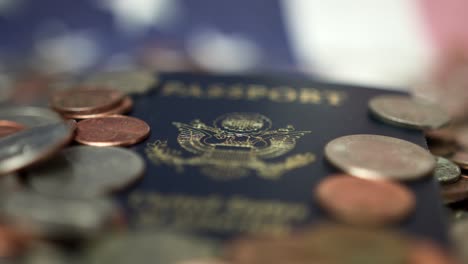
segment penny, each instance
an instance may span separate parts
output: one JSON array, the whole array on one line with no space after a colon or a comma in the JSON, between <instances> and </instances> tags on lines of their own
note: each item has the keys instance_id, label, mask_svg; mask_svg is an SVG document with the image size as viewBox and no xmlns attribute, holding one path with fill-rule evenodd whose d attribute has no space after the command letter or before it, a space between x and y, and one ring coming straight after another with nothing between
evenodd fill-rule
<instances>
[{"instance_id":1,"label":"penny","mask_svg":"<svg viewBox=\"0 0 468 264\"><path fill-rule=\"evenodd\" d=\"M440 183L444 184L451 183L455 182L459 180L461 176L461 171L459 167L454 163L447 159L442 157L436 157L436 160L437 164L434 172L434 176L439 182Z\"/></svg>"},{"instance_id":2,"label":"penny","mask_svg":"<svg viewBox=\"0 0 468 264\"><path fill-rule=\"evenodd\" d=\"M238 240L227 245L226 250L227 259L237 264L243 264L264 263L272 264L295 263L299 264L316 263L344 263L351 264L374 263L385 264L406 263L408 250L408 241L398 233L377 229L325 224L319 224L311 228L292 234L276 237L269 236Z\"/></svg>"},{"instance_id":3,"label":"penny","mask_svg":"<svg viewBox=\"0 0 468 264\"><path fill-rule=\"evenodd\" d=\"M0 138L2 138L11 135L24 129L26 128L22 125L15 122L10 121L6 120L0 120Z\"/></svg>"},{"instance_id":4,"label":"penny","mask_svg":"<svg viewBox=\"0 0 468 264\"><path fill-rule=\"evenodd\" d=\"M334 165L347 173L357 177L375 179L410 180L428 176L434 169L436 164L435 159L428 151L417 145L407 141L391 137L376 135L351 135L334 139L325 146L325 157Z\"/></svg>"},{"instance_id":5,"label":"penny","mask_svg":"<svg viewBox=\"0 0 468 264\"><path fill-rule=\"evenodd\" d=\"M67 122L65 123L56 123L35 127L21 131L7 137L0 139L0 175L7 174L25 168L50 157L57 153L60 149L71 141L75 127L75 123Z\"/></svg>"},{"instance_id":6,"label":"penny","mask_svg":"<svg viewBox=\"0 0 468 264\"><path fill-rule=\"evenodd\" d=\"M117 235L109 236L101 241L93 247L90 247L86 253L86 261L83 263L96 264L117 264L140 263L162 263L173 264L194 259L208 259L217 257L219 254L219 247L214 241L191 236L174 233L158 231L146 231L144 232L131 232L124 235Z\"/></svg>"},{"instance_id":7,"label":"penny","mask_svg":"<svg viewBox=\"0 0 468 264\"><path fill-rule=\"evenodd\" d=\"M453 203L464 200L468 198L468 179L462 178L460 180L454 183L441 185L441 192L444 202L450 204L448 203Z\"/></svg>"},{"instance_id":8,"label":"penny","mask_svg":"<svg viewBox=\"0 0 468 264\"><path fill-rule=\"evenodd\" d=\"M70 90L54 92L50 100L51 107L62 113L74 113L86 111L103 111L112 108L120 103L125 96L119 91L108 88L98 88L83 87Z\"/></svg>"},{"instance_id":9,"label":"penny","mask_svg":"<svg viewBox=\"0 0 468 264\"><path fill-rule=\"evenodd\" d=\"M449 157L457 151L458 149L457 145L455 143L447 142L439 142L435 143L433 142L428 142L428 147L430 151L433 155L447 157Z\"/></svg>"},{"instance_id":10,"label":"penny","mask_svg":"<svg viewBox=\"0 0 468 264\"><path fill-rule=\"evenodd\" d=\"M10 106L6 107L0 107L0 120L8 120L22 125L29 128L39 126L55 123L61 122L64 120L58 114L48 109L44 108L24 106Z\"/></svg>"},{"instance_id":11,"label":"penny","mask_svg":"<svg viewBox=\"0 0 468 264\"><path fill-rule=\"evenodd\" d=\"M397 222L408 216L411 211L415 208L415 198L411 191L402 185L386 181L374 181L356 178L348 175L333 175L326 178L319 184L315 191L314 195L323 208L337 219L346 223L361 225L380 225Z\"/></svg>"},{"instance_id":12,"label":"penny","mask_svg":"<svg viewBox=\"0 0 468 264\"><path fill-rule=\"evenodd\" d=\"M52 159L35 167L28 171L28 177L29 183L34 190L40 193L63 197L94 197L125 188L140 178L143 174L145 166L143 159L138 155L132 151L125 149L112 147L106 148L102 148L86 146L78 146L65 149Z\"/></svg>"},{"instance_id":13,"label":"penny","mask_svg":"<svg viewBox=\"0 0 468 264\"><path fill-rule=\"evenodd\" d=\"M90 111L86 112L70 113L63 113L64 118L77 119L86 119L95 118L113 115L117 115L124 114L128 112L132 109L133 105L133 100L128 96L126 96L121 103L114 108L100 112Z\"/></svg>"},{"instance_id":14,"label":"penny","mask_svg":"<svg viewBox=\"0 0 468 264\"><path fill-rule=\"evenodd\" d=\"M410 128L423 129L437 129L449 123L450 119L449 115L436 105L416 100L408 96L390 95L385 95L372 98L369 103L370 111L377 117L383 121L394 124Z\"/></svg>"},{"instance_id":15,"label":"penny","mask_svg":"<svg viewBox=\"0 0 468 264\"><path fill-rule=\"evenodd\" d=\"M408 260L407 264L455 264L459 263L456 259L441 248L432 242L428 241L416 241L411 244L409 254Z\"/></svg>"},{"instance_id":16,"label":"penny","mask_svg":"<svg viewBox=\"0 0 468 264\"><path fill-rule=\"evenodd\" d=\"M75 139L78 142L82 144L96 146L129 146L138 143L148 137L151 128L143 121L139 119L131 117L115 115L113 116L89 119L81 121L77 124L77 131Z\"/></svg>"},{"instance_id":17,"label":"penny","mask_svg":"<svg viewBox=\"0 0 468 264\"><path fill-rule=\"evenodd\" d=\"M10 225L22 229L27 230L32 234L36 236L42 237L66 239L75 238L87 238L94 237L111 227L109 224L118 207L111 201L103 198L99 199L72 199L60 198L60 199L31 192L22 191L18 192L10 193L4 197L0 203L0 214L5 222Z\"/></svg>"},{"instance_id":18,"label":"penny","mask_svg":"<svg viewBox=\"0 0 468 264\"><path fill-rule=\"evenodd\" d=\"M156 85L157 79L155 74L147 71L139 70L122 70L118 71L99 72L91 76L82 82L86 85L107 87L111 87L119 90L125 93L129 93L130 94L135 93L139 94L144 93L148 91Z\"/></svg>"},{"instance_id":19,"label":"penny","mask_svg":"<svg viewBox=\"0 0 468 264\"><path fill-rule=\"evenodd\" d=\"M451 160L459 166L464 169L468 169L468 152L462 151L457 151L451 158Z\"/></svg>"}]
</instances>

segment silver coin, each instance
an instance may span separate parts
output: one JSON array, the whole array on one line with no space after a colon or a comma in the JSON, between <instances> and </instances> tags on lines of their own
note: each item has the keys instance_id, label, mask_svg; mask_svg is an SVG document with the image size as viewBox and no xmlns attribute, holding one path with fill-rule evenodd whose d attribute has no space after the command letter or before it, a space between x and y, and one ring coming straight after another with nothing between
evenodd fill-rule
<instances>
[{"instance_id":1,"label":"silver coin","mask_svg":"<svg viewBox=\"0 0 468 264\"><path fill-rule=\"evenodd\" d=\"M124 188L138 179L143 175L145 165L143 159L138 155L132 151L122 148L108 147L104 148L85 146L76 146L64 150L52 159L31 169L28 174L31 187L38 192L53 195L68 197L93 197L101 195Z\"/></svg>"},{"instance_id":2,"label":"silver coin","mask_svg":"<svg viewBox=\"0 0 468 264\"><path fill-rule=\"evenodd\" d=\"M445 158L438 156L440 157L436 157L436 167L434 172L434 176L438 181L439 183L446 184L455 182L459 180L461 176L461 170L456 164L449 160Z\"/></svg>"},{"instance_id":3,"label":"silver coin","mask_svg":"<svg viewBox=\"0 0 468 264\"><path fill-rule=\"evenodd\" d=\"M371 99L369 103L369 107L372 113L383 121L390 123L411 128L422 129L436 129L442 127L450 122L450 116L437 106L436 105L416 100L408 96L388 95L383 95Z\"/></svg>"},{"instance_id":4,"label":"silver coin","mask_svg":"<svg viewBox=\"0 0 468 264\"><path fill-rule=\"evenodd\" d=\"M101 86L108 87L119 90L128 94L141 94L146 92L153 88L157 82L157 78L155 74L150 72L145 71L129 70L123 70L121 71L116 71L100 72L86 79L81 83L84 85Z\"/></svg>"},{"instance_id":5,"label":"silver coin","mask_svg":"<svg viewBox=\"0 0 468 264\"><path fill-rule=\"evenodd\" d=\"M377 179L408 180L415 179L430 175L436 165L434 157L426 150L416 144L396 138L378 135L351 135L335 139L328 143L325 148L325 156L332 164L349 174L363 178Z\"/></svg>"},{"instance_id":6,"label":"silver coin","mask_svg":"<svg viewBox=\"0 0 468 264\"><path fill-rule=\"evenodd\" d=\"M63 120L60 115L48 109L44 108L25 106L10 106L0 108L0 120L6 120L13 121L17 123L21 124L28 128L50 124L54 123L63 122Z\"/></svg>"},{"instance_id":7,"label":"silver coin","mask_svg":"<svg viewBox=\"0 0 468 264\"><path fill-rule=\"evenodd\" d=\"M63 123L56 123L35 127L21 131L7 137L0 139L0 175L7 174L27 167L39 161L46 159L56 153L64 146L71 141L76 124L69 122Z\"/></svg>"},{"instance_id":8,"label":"silver coin","mask_svg":"<svg viewBox=\"0 0 468 264\"><path fill-rule=\"evenodd\" d=\"M29 231L41 237L58 238L66 239L80 237L80 238L96 236L106 230L118 211L117 207L112 201L105 199L74 199L56 198L45 196L31 192L22 191L7 194L2 196L0 203L0 214L3 220L10 224Z\"/></svg>"},{"instance_id":9,"label":"silver coin","mask_svg":"<svg viewBox=\"0 0 468 264\"><path fill-rule=\"evenodd\" d=\"M176 264L183 261L187 261L196 258L203 258L207 259L212 258L219 254L218 244L213 241L194 237L186 235L182 235L165 232L158 232L152 231L150 232L140 232L117 236L110 236L93 247L89 249L88 254L87 263L94 264L116 264L139 263L153 263Z\"/></svg>"}]
</instances>

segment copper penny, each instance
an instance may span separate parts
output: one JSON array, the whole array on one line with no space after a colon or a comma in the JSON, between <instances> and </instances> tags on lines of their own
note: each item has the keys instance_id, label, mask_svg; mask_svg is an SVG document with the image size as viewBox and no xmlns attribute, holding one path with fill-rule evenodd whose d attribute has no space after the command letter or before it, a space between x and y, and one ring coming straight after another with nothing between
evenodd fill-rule
<instances>
[{"instance_id":1,"label":"copper penny","mask_svg":"<svg viewBox=\"0 0 468 264\"><path fill-rule=\"evenodd\" d=\"M409 246L409 254L407 263L410 264L461 264L455 258L451 256L441 248L433 243L428 241L416 241Z\"/></svg>"},{"instance_id":2,"label":"copper penny","mask_svg":"<svg viewBox=\"0 0 468 264\"><path fill-rule=\"evenodd\" d=\"M149 135L150 129L147 123L139 119L126 116L115 115L115 116L102 117L98 118L88 119L78 122L75 140L80 143L93 146L127 146L135 144L145 139Z\"/></svg>"},{"instance_id":3,"label":"copper penny","mask_svg":"<svg viewBox=\"0 0 468 264\"><path fill-rule=\"evenodd\" d=\"M50 103L53 109L66 114L69 113L74 113L86 111L105 111L117 105L123 100L124 96L122 92L108 88L93 88L83 87L70 90L56 92L51 96Z\"/></svg>"},{"instance_id":4,"label":"copper penny","mask_svg":"<svg viewBox=\"0 0 468 264\"><path fill-rule=\"evenodd\" d=\"M6 120L0 120L0 138L5 137L9 135L13 134L22 130L26 128L22 125L18 123Z\"/></svg>"},{"instance_id":5,"label":"copper penny","mask_svg":"<svg viewBox=\"0 0 468 264\"><path fill-rule=\"evenodd\" d=\"M464 200L468 198L468 179L464 177L460 177L462 178L458 181L454 183L450 184L441 185L441 192L443 199L445 203L452 203Z\"/></svg>"},{"instance_id":6,"label":"copper penny","mask_svg":"<svg viewBox=\"0 0 468 264\"><path fill-rule=\"evenodd\" d=\"M409 214L415 208L415 197L407 188L400 184L386 181L377 181L361 179L347 175L334 175L326 178L319 184L314 195L325 210L338 219L346 223L362 225L380 225L395 222L401 220Z\"/></svg>"},{"instance_id":7,"label":"copper penny","mask_svg":"<svg viewBox=\"0 0 468 264\"><path fill-rule=\"evenodd\" d=\"M458 151L460 152L456 152L451 158L451 160L459 166L464 169L468 169L468 152L462 151Z\"/></svg>"},{"instance_id":8,"label":"copper penny","mask_svg":"<svg viewBox=\"0 0 468 264\"><path fill-rule=\"evenodd\" d=\"M63 113L64 118L81 119L86 119L95 118L113 115L118 115L127 113L132 109L133 105L133 100L128 96L126 96L120 104L113 108L103 111L86 111L75 113Z\"/></svg>"}]
</instances>

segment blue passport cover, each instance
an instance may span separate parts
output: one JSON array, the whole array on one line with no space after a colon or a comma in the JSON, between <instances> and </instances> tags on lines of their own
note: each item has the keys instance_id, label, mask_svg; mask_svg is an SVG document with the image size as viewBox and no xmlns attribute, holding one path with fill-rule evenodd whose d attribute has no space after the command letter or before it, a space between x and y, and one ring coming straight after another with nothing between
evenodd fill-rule
<instances>
[{"instance_id":1,"label":"blue passport cover","mask_svg":"<svg viewBox=\"0 0 468 264\"><path fill-rule=\"evenodd\" d=\"M131 115L146 121L152 129L150 138L133 148L146 159L147 170L142 180L118 196L127 213L130 225L136 228L160 227L195 231L218 238L229 238L239 234L261 232L282 232L307 224L330 219L313 198L313 190L323 178L338 171L325 160L323 149L327 142L341 136L353 134L379 134L407 140L427 148L422 132L391 126L373 119L368 110L367 101L377 95L391 92L354 86L319 82L306 77L287 75L233 76L181 73L159 74L157 87L147 94L135 98L135 106ZM417 198L417 207L409 218L394 227L405 232L447 244L447 232L444 210L440 200L437 183L430 177L421 180L404 183L412 189Z\"/></svg>"}]
</instances>

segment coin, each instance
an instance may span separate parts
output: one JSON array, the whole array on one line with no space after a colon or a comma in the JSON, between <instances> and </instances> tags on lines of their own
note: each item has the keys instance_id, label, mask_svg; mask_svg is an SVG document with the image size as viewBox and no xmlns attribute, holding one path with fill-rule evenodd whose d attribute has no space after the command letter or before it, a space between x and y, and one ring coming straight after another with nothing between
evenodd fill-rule
<instances>
[{"instance_id":1,"label":"coin","mask_svg":"<svg viewBox=\"0 0 468 264\"><path fill-rule=\"evenodd\" d=\"M323 208L337 219L347 223L359 225L381 225L399 221L408 216L411 211L415 209L415 198L411 191L402 185L386 181L375 181L356 178L348 175L333 175L326 178L316 187L314 195Z\"/></svg>"},{"instance_id":2,"label":"coin","mask_svg":"<svg viewBox=\"0 0 468 264\"><path fill-rule=\"evenodd\" d=\"M430 151L433 155L447 157L449 157L457 151L458 149L457 145L455 143L447 142L436 142L438 143L432 142L428 142L428 147Z\"/></svg>"},{"instance_id":3,"label":"coin","mask_svg":"<svg viewBox=\"0 0 468 264\"><path fill-rule=\"evenodd\" d=\"M33 238L25 232L15 228L7 226L3 224L0 227L0 257L9 257L16 256L23 252L26 248L26 246Z\"/></svg>"},{"instance_id":4,"label":"coin","mask_svg":"<svg viewBox=\"0 0 468 264\"><path fill-rule=\"evenodd\" d=\"M436 157L436 160L437 164L434 172L434 176L439 182L440 183L444 184L451 183L455 182L459 180L461 176L461 171L459 167L454 163L447 159L442 157Z\"/></svg>"},{"instance_id":5,"label":"coin","mask_svg":"<svg viewBox=\"0 0 468 264\"><path fill-rule=\"evenodd\" d=\"M115 107L111 109L99 112L92 111L75 113L63 113L64 118L77 119L86 119L95 118L113 115L117 115L124 114L128 112L132 109L133 105L133 100L128 96L126 96L120 104Z\"/></svg>"},{"instance_id":6,"label":"coin","mask_svg":"<svg viewBox=\"0 0 468 264\"><path fill-rule=\"evenodd\" d=\"M53 155L71 141L76 124L67 122L68 123L56 123L35 127L21 131L7 137L0 139L0 175L7 174L30 166Z\"/></svg>"},{"instance_id":7,"label":"coin","mask_svg":"<svg viewBox=\"0 0 468 264\"><path fill-rule=\"evenodd\" d=\"M437 106L426 102L418 101L407 96L393 95L383 95L372 98L369 103L369 107L372 113L383 121L394 124L411 128L422 129L437 129L449 123L450 119L449 115Z\"/></svg>"},{"instance_id":8,"label":"coin","mask_svg":"<svg viewBox=\"0 0 468 264\"><path fill-rule=\"evenodd\" d=\"M119 90L125 93L129 93L130 94L134 93L139 94L144 93L148 91L156 85L157 79L154 73L142 70L121 70L119 71L115 71L99 72L89 77L82 82L86 85L107 87L111 87Z\"/></svg>"},{"instance_id":9,"label":"coin","mask_svg":"<svg viewBox=\"0 0 468 264\"><path fill-rule=\"evenodd\" d=\"M459 166L464 169L468 169L468 152L462 151L457 151L451 158L451 160Z\"/></svg>"},{"instance_id":10,"label":"coin","mask_svg":"<svg viewBox=\"0 0 468 264\"><path fill-rule=\"evenodd\" d=\"M219 250L217 243L213 241L192 236L160 231L147 231L145 232L133 232L121 235L114 235L100 241L88 250L85 263L94 264L117 264L140 263L156 263L173 264L198 258L201 259L207 259L217 257Z\"/></svg>"},{"instance_id":11,"label":"coin","mask_svg":"<svg viewBox=\"0 0 468 264\"><path fill-rule=\"evenodd\" d=\"M443 199L445 203L453 203L464 200L468 198L468 179L462 178L460 180L454 183L441 185L441 192Z\"/></svg>"},{"instance_id":12,"label":"coin","mask_svg":"<svg viewBox=\"0 0 468 264\"><path fill-rule=\"evenodd\" d=\"M70 199L50 197L31 192L22 191L11 193L2 197L0 204L0 214L3 220L8 224L21 229L27 230L36 236L52 238L68 239L73 238L85 238L94 237L111 228L109 224L117 209L116 205L112 201L105 199Z\"/></svg>"},{"instance_id":13,"label":"coin","mask_svg":"<svg viewBox=\"0 0 468 264\"><path fill-rule=\"evenodd\" d=\"M102 148L86 146L78 146L65 149L52 159L35 167L28 171L28 177L29 183L34 190L44 194L66 197L95 197L113 191L119 190L129 185L139 179L143 174L145 166L143 159L138 155L132 151L125 149L112 147L106 148Z\"/></svg>"},{"instance_id":14,"label":"coin","mask_svg":"<svg viewBox=\"0 0 468 264\"><path fill-rule=\"evenodd\" d=\"M239 240L227 245L226 251L227 259L237 264L268 264L274 264L295 263L299 264L316 263L338 263L357 264L368 263L391 264L405 264L408 257L408 242L404 237L397 233L381 229L363 228L348 226L325 224L320 224L311 228L299 231L293 234L277 237L261 237Z\"/></svg>"},{"instance_id":15,"label":"coin","mask_svg":"<svg viewBox=\"0 0 468 264\"><path fill-rule=\"evenodd\" d=\"M80 121L77 126L77 131L75 139L78 142L82 144L96 146L129 146L138 143L146 138L150 132L150 127L143 121L139 119L131 117L115 115L113 116L89 119Z\"/></svg>"},{"instance_id":16,"label":"coin","mask_svg":"<svg viewBox=\"0 0 468 264\"><path fill-rule=\"evenodd\" d=\"M8 120L22 125L29 128L39 126L55 123L61 122L64 120L58 114L48 109L44 108L24 106L9 106L0 108L0 120Z\"/></svg>"},{"instance_id":17,"label":"coin","mask_svg":"<svg viewBox=\"0 0 468 264\"><path fill-rule=\"evenodd\" d=\"M108 88L86 87L81 87L63 91L57 91L52 94L50 101L51 106L56 110L65 114L92 111L104 111L112 108L120 103L125 96L119 91Z\"/></svg>"},{"instance_id":18,"label":"coin","mask_svg":"<svg viewBox=\"0 0 468 264\"><path fill-rule=\"evenodd\" d=\"M410 247L410 251L409 255L408 264L457 264L458 262L454 257L449 254L437 245L432 242L428 241L414 241Z\"/></svg>"},{"instance_id":19,"label":"coin","mask_svg":"<svg viewBox=\"0 0 468 264\"><path fill-rule=\"evenodd\" d=\"M454 142L455 140L455 131L453 127L448 127L450 128L445 128L434 130L430 130L424 131L425 136L429 139L433 141L442 142Z\"/></svg>"},{"instance_id":20,"label":"coin","mask_svg":"<svg viewBox=\"0 0 468 264\"><path fill-rule=\"evenodd\" d=\"M331 163L347 173L363 178L378 179L408 180L420 178L429 175L434 169L436 164L433 156L426 150L421 147L410 142L395 138L378 135L350 135L335 139L328 143L325 148L325 156Z\"/></svg>"},{"instance_id":21,"label":"coin","mask_svg":"<svg viewBox=\"0 0 468 264\"><path fill-rule=\"evenodd\" d=\"M6 120L0 120L0 138L13 134L22 130L25 128L24 126L15 122L10 121Z\"/></svg>"}]
</instances>

